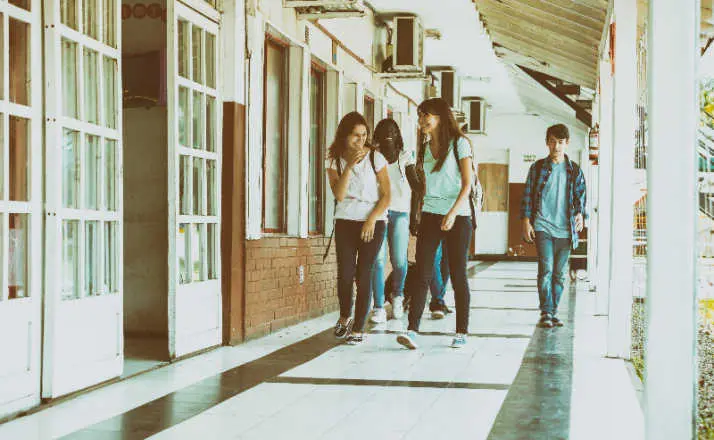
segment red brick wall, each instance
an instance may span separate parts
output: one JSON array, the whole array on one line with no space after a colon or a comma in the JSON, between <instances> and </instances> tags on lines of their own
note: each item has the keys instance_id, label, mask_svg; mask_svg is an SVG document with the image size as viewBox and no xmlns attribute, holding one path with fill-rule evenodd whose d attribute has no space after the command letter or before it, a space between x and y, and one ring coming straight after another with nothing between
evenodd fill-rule
<instances>
[{"instance_id":1,"label":"red brick wall","mask_svg":"<svg viewBox=\"0 0 714 440\"><path fill-rule=\"evenodd\" d=\"M323 257L329 238L320 237L303 239L274 237L246 241L246 261L245 338L250 339L265 335L286 327L339 309L336 284L337 276L337 267L334 250L334 242L329 256L323 264ZM414 262L415 238L411 237L409 249L409 259ZM304 268L304 282L299 284L299 268L302 264ZM391 272L391 265L387 261L386 273Z\"/></svg>"},{"instance_id":2,"label":"red brick wall","mask_svg":"<svg viewBox=\"0 0 714 440\"><path fill-rule=\"evenodd\" d=\"M339 309L336 287L337 269L334 251L334 245L328 258L323 264L323 257L329 238L318 237L305 239L291 238L271 238L246 241L246 272L245 331L246 340L270 333L287 326L334 311ZM304 268L304 283L299 283L299 268L301 264Z\"/></svg>"}]
</instances>

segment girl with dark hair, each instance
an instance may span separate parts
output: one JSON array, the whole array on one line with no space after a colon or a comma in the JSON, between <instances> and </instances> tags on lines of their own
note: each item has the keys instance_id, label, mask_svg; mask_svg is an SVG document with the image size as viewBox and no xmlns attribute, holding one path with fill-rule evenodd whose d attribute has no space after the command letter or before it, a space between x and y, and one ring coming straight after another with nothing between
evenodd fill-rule
<instances>
[{"instance_id":1,"label":"girl with dark hair","mask_svg":"<svg viewBox=\"0 0 714 440\"><path fill-rule=\"evenodd\" d=\"M385 288L390 290L386 293L391 293L392 313L394 318L401 319L404 313L403 298L408 265L407 259L409 240L409 219L411 190L416 184L417 178L415 168L416 153L412 150L405 150L401 133L398 124L392 119L384 119L376 125L374 136L374 146L382 153L389 164L387 167L391 186L391 203L389 207L386 239L379 252L372 276L372 288L374 299L374 307L371 321L375 323L381 323L386 321L387 317L384 307L385 297ZM393 270L391 280L391 286L385 286L385 278L384 269L386 262L388 252Z\"/></svg>"},{"instance_id":2,"label":"girl with dark hair","mask_svg":"<svg viewBox=\"0 0 714 440\"><path fill-rule=\"evenodd\" d=\"M389 176L386 168L387 162L382 154L371 149L368 145L369 130L365 118L357 112L351 112L340 120L334 142L330 146L326 166L331 188L336 200L335 215L335 238L338 269L338 295L340 306L340 317L335 326L335 337L346 338L347 344L356 345L363 342L363 331L370 304L370 279L376 257L384 238L386 211L390 202L390 189ZM353 281L357 280L357 293L354 320L351 316L353 303Z\"/></svg>"},{"instance_id":3,"label":"girl with dark hair","mask_svg":"<svg viewBox=\"0 0 714 440\"><path fill-rule=\"evenodd\" d=\"M456 334L450 345L455 348L465 346L469 319L470 293L466 271L468 251L472 233L472 221L469 200L473 175L471 144L459 127L447 102L440 97L423 101L418 108L420 131L416 170L424 184L419 219L416 258L417 282L411 299L408 330L397 337L397 342L410 349L417 349L416 337L424 309L427 291L434 273L434 258L439 244L444 240L446 245L444 249L448 256L448 262L456 304Z\"/></svg>"}]
</instances>

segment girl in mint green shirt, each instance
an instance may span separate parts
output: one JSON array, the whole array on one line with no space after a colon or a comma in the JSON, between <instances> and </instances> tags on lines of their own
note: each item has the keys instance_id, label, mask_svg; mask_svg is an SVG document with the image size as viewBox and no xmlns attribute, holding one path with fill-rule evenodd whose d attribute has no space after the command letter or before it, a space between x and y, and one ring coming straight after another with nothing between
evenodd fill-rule
<instances>
[{"instance_id":1,"label":"girl in mint green shirt","mask_svg":"<svg viewBox=\"0 0 714 440\"><path fill-rule=\"evenodd\" d=\"M456 307L456 334L450 345L456 349L466 344L470 306L470 293L466 271L467 257L473 230L469 198L473 173L471 144L459 127L447 102L440 97L423 101L418 108L420 135L417 159L417 173L420 177L421 191L414 191L413 210L421 204L421 214L416 216L418 220L416 259L417 281L411 294L408 331L398 336L396 341L410 349L417 349L417 335L426 300L426 294L434 272L434 257L440 242L445 241Z\"/></svg>"}]
</instances>

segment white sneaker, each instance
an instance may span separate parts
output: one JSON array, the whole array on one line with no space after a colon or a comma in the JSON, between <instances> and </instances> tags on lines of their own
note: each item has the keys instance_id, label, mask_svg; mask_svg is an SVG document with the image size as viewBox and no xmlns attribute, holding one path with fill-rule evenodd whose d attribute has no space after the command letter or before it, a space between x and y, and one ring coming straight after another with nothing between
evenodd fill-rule
<instances>
[{"instance_id":1,"label":"white sneaker","mask_svg":"<svg viewBox=\"0 0 714 440\"><path fill-rule=\"evenodd\" d=\"M404 316L403 299L405 299L401 296L397 297L394 297L392 300L393 306L393 310L392 314L395 319L400 319Z\"/></svg>"},{"instance_id":2,"label":"white sneaker","mask_svg":"<svg viewBox=\"0 0 714 440\"><path fill-rule=\"evenodd\" d=\"M387 321L387 317L386 310L383 308L375 308L372 313L372 315L370 319L371 322L376 324L383 323Z\"/></svg>"}]
</instances>

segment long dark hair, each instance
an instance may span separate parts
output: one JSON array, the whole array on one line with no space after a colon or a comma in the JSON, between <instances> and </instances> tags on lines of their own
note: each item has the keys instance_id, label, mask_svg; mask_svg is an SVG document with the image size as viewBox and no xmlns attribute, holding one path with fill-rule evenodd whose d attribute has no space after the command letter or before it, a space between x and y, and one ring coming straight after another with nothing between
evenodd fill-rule
<instances>
[{"instance_id":1,"label":"long dark hair","mask_svg":"<svg viewBox=\"0 0 714 440\"><path fill-rule=\"evenodd\" d=\"M373 140L375 141L391 135L394 139L394 143L398 151L402 151L404 147L404 144L400 129L397 123L392 119L388 118L380 121L375 128L374 133Z\"/></svg>"},{"instance_id":2,"label":"long dark hair","mask_svg":"<svg viewBox=\"0 0 714 440\"><path fill-rule=\"evenodd\" d=\"M339 160L341 158L346 146L347 137L351 134L355 126L362 125L366 127L367 131L367 139L365 146L369 148L370 140L370 128L365 118L359 112L350 112L342 118L338 126L336 134L334 139L328 150L328 158L335 160Z\"/></svg>"},{"instance_id":3,"label":"long dark hair","mask_svg":"<svg viewBox=\"0 0 714 440\"><path fill-rule=\"evenodd\" d=\"M446 159L452 141L454 141L454 148L456 148L455 144L458 139L463 137L470 142L459 126L454 116L448 103L442 98L432 98L424 101L418 106L417 110L418 114L424 113L432 115L439 116L440 120L437 135L439 139L439 150L436 164L432 172L439 171ZM418 160L423 162L423 157L426 146L426 137L420 129L419 134L419 153Z\"/></svg>"}]
</instances>

